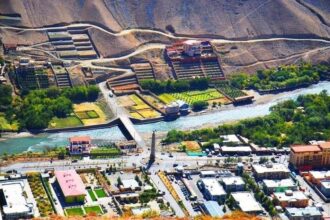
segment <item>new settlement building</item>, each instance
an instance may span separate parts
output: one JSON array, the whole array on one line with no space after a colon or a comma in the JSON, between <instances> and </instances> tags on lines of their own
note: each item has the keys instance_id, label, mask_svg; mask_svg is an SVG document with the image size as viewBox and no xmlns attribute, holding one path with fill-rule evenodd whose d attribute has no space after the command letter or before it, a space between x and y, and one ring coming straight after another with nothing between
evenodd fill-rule
<instances>
[{"instance_id":1,"label":"new settlement building","mask_svg":"<svg viewBox=\"0 0 330 220\"><path fill-rule=\"evenodd\" d=\"M63 195L67 203L79 202L83 202L85 198L86 194L86 192L85 187L80 177L76 172L75 170L70 170L66 171L55 171L55 176L58 183L61 189Z\"/></svg>"}]
</instances>

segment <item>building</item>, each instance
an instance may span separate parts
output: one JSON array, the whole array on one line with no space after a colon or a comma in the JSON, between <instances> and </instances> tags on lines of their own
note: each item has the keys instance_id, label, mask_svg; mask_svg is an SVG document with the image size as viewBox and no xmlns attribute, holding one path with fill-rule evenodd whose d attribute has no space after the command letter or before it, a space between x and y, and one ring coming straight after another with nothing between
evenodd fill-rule
<instances>
[{"instance_id":1,"label":"building","mask_svg":"<svg viewBox=\"0 0 330 220\"><path fill-rule=\"evenodd\" d=\"M180 113L188 113L190 108L189 104L188 104L185 102L181 100L177 100L176 103L178 104Z\"/></svg>"},{"instance_id":2,"label":"building","mask_svg":"<svg viewBox=\"0 0 330 220\"><path fill-rule=\"evenodd\" d=\"M219 201L224 201L226 197L226 193L223 188L215 178L205 178L207 179L203 179L198 182L198 185L202 192L208 200Z\"/></svg>"},{"instance_id":3,"label":"building","mask_svg":"<svg viewBox=\"0 0 330 220\"><path fill-rule=\"evenodd\" d=\"M308 206L310 207L302 208L287 208L285 209L285 213L289 220L321 220L323 219L323 215L322 214L318 208L313 206Z\"/></svg>"},{"instance_id":4,"label":"building","mask_svg":"<svg viewBox=\"0 0 330 220\"><path fill-rule=\"evenodd\" d=\"M231 135L221 135L220 138L223 139L223 143L226 144L231 144L238 145L242 144L241 140L234 134L229 134Z\"/></svg>"},{"instance_id":5,"label":"building","mask_svg":"<svg viewBox=\"0 0 330 220\"><path fill-rule=\"evenodd\" d=\"M330 182L330 171L309 171L308 173L308 177L309 181L316 185L320 185L321 181L325 181L329 180Z\"/></svg>"},{"instance_id":6,"label":"building","mask_svg":"<svg viewBox=\"0 0 330 220\"><path fill-rule=\"evenodd\" d=\"M20 219L31 218L34 216L35 202L33 198L29 198L25 189L29 185L22 180L16 180L14 181L8 181L0 183L0 201L2 208L3 215L5 219Z\"/></svg>"},{"instance_id":7,"label":"building","mask_svg":"<svg viewBox=\"0 0 330 220\"><path fill-rule=\"evenodd\" d=\"M122 185L120 187L121 190L128 191L132 191L139 190L142 188L138 185L140 184L134 179L125 179L127 180L122 180Z\"/></svg>"},{"instance_id":8,"label":"building","mask_svg":"<svg viewBox=\"0 0 330 220\"><path fill-rule=\"evenodd\" d=\"M169 104L165 107L165 114L168 115L178 115L179 111L180 113L180 108L177 102L173 102Z\"/></svg>"},{"instance_id":9,"label":"building","mask_svg":"<svg viewBox=\"0 0 330 220\"><path fill-rule=\"evenodd\" d=\"M290 207L304 208L308 206L308 202L309 200L303 192L299 191L286 190L285 192L276 192L274 193L274 197L279 201L279 205L283 208Z\"/></svg>"},{"instance_id":10,"label":"building","mask_svg":"<svg viewBox=\"0 0 330 220\"><path fill-rule=\"evenodd\" d=\"M55 174L56 180L60 187L63 197L64 195L65 202L70 203L79 202L83 202L85 198L86 194L85 186L84 185L80 177L75 170L67 170L65 171L55 171Z\"/></svg>"},{"instance_id":11,"label":"building","mask_svg":"<svg viewBox=\"0 0 330 220\"><path fill-rule=\"evenodd\" d=\"M264 164L254 164L252 165L252 169L254 176L258 179L285 179L289 178L290 171L289 170L284 164L274 163L276 164L271 163L268 163Z\"/></svg>"},{"instance_id":12,"label":"building","mask_svg":"<svg viewBox=\"0 0 330 220\"><path fill-rule=\"evenodd\" d=\"M226 177L222 178L222 182L225 190L227 193L230 192L244 191L245 189L245 183L242 178L237 176L232 176L234 177Z\"/></svg>"},{"instance_id":13,"label":"building","mask_svg":"<svg viewBox=\"0 0 330 220\"><path fill-rule=\"evenodd\" d=\"M221 150L222 154L235 155L233 154L242 155L248 155L252 153L252 151L250 147L248 146L236 146L232 147L225 146L221 147Z\"/></svg>"},{"instance_id":14,"label":"building","mask_svg":"<svg viewBox=\"0 0 330 220\"><path fill-rule=\"evenodd\" d=\"M297 190L297 186L295 184L292 180L292 179L271 180L269 180L267 179L262 181L263 188L265 193L270 194L274 193L275 192L285 192L286 190L290 190L294 191Z\"/></svg>"},{"instance_id":15,"label":"building","mask_svg":"<svg viewBox=\"0 0 330 220\"><path fill-rule=\"evenodd\" d=\"M75 136L77 137L73 137L69 138L69 139L70 145L69 143L68 149L71 155L89 154L92 146L91 138L88 136Z\"/></svg>"},{"instance_id":16,"label":"building","mask_svg":"<svg viewBox=\"0 0 330 220\"><path fill-rule=\"evenodd\" d=\"M291 147L289 163L294 167L299 170L306 171L306 170L310 170L314 168L329 167L330 165L330 142L316 142L312 145L292 145Z\"/></svg>"},{"instance_id":17,"label":"building","mask_svg":"<svg viewBox=\"0 0 330 220\"><path fill-rule=\"evenodd\" d=\"M320 186L319 184L319 188L322 194L326 197L330 197L330 181L328 180L326 181L321 181Z\"/></svg>"},{"instance_id":18,"label":"building","mask_svg":"<svg viewBox=\"0 0 330 220\"><path fill-rule=\"evenodd\" d=\"M202 207L206 214L214 218L218 217L222 217L224 215L224 211L223 213L222 209L218 203L219 202L213 201L205 201L202 205Z\"/></svg>"},{"instance_id":19,"label":"building","mask_svg":"<svg viewBox=\"0 0 330 220\"><path fill-rule=\"evenodd\" d=\"M119 141L115 143L115 146L123 152L127 153L132 152L136 152L140 149L137 148L137 144L136 141L132 140L126 140L124 141Z\"/></svg>"},{"instance_id":20,"label":"building","mask_svg":"<svg viewBox=\"0 0 330 220\"><path fill-rule=\"evenodd\" d=\"M211 177L216 177L217 175L216 171L208 170L204 170L206 171L200 171L200 177L204 178Z\"/></svg>"},{"instance_id":21,"label":"building","mask_svg":"<svg viewBox=\"0 0 330 220\"><path fill-rule=\"evenodd\" d=\"M263 212L263 208L261 206L255 199L252 193L250 192L233 192L235 193L231 193L231 195L235 201L236 205L238 206L241 211L251 214L256 214L261 213Z\"/></svg>"},{"instance_id":22,"label":"building","mask_svg":"<svg viewBox=\"0 0 330 220\"><path fill-rule=\"evenodd\" d=\"M201 41L195 40L187 40L183 42L183 49L185 54L191 57L197 55L201 55Z\"/></svg>"}]
</instances>

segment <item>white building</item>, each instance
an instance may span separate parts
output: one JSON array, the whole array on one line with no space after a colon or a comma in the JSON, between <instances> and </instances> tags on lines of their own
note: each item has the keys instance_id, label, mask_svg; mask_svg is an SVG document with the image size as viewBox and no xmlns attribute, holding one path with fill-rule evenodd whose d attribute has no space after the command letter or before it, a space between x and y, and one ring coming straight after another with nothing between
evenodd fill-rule
<instances>
[{"instance_id":1,"label":"white building","mask_svg":"<svg viewBox=\"0 0 330 220\"><path fill-rule=\"evenodd\" d=\"M250 147L248 146L236 146L232 147L224 146L220 148L222 149L221 150L222 154L233 154L244 155L248 155L252 153L252 151Z\"/></svg>"},{"instance_id":2,"label":"white building","mask_svg":"<svg viewBox=\"0 0 330 220\"><path fill-rule=\"evenodd\" d=\"M282 208L288 207L292 207L303 208L308 206L309 200L305 194L303 192L299 191L286 190L285 192L276 192L274 193L274 197L279 201Z\"/></svg>"},{"instance_id":3,"label":"white building","mask_svg":"<svg viewBox=\"0 0 330 220\"><path fill-rule=\"evenodd\" d=\"M215 171L207 170L205 171L200 171L200 177L204 178L209 177L216 177L217 173Z\"/></svg>"},{"instance_id":4,"label":"white building","mask_svg":"<svg viewBox=\"0 0 330 220\"><path fill-rule=\"evenodd\" d=\"M257 179L285 179L289 178L289 176L290 172L288 168L285 164L275 163L276 164L270 163L266 163L268 164L253 164L252 166L252 170L254 174Z\"/></svg>"},{"instance_id":5,"label":"white building","mask_svg":"<svg viewBox=\"0 0 330 220\"><path fill-rule=\"evenodd\" d=\"M198 184L200 184L200 188L203 193L207 199L215 201L224 201L226 197L226 193L223 188L219 183L217 179L213 178L207 178L199 181Z\"/></svg>"},{"instance_id":6,"label":"white building","mask_svg":"<svg viewBox=\"0 0 330 220\"><path fill-rule=\"evenodd\" d=\"M26 191L27 186L29 188L28 184L22 180L17 180L13 181L0 182L0 194L3 199L4 197L4 204L2 204L2 208L3 214L5 219L9 219L30 218L34 216L36 203L33 198L29 197Z\"/></svg>"},{"instance_id":7,"label":"white building","mask_svg":"<svg viewBox=\"0 0 330 220\"><path fill-rule=\"evenodd\" d=\"M199 55L201 54L201 41L195 40L187 40L183 42L183 49L185 53L186 54L190 56Z\"/></svg>"},{"instance_id":8,"label":"white building","mask_svg":"<svg viewBox=\"0 0 330 220\"><path fill-rule=\"evenodd\" d=\"M263 212L263 208L261 206L255 199L252 193L250 192L233 192L235 193L231 193L231 195L235 201L237 205L240 209L241 211L252 214L257 214Z\"/></svg>"},{"instance_id":9,"label":"white building","mask_svg":"<svg viewBox=\"0 0 330 220\"><path fill-rule=\"evenodd\" d=\"M138 183L135 179L125 179L127 180L122 180L122 184L121 189L126 190L133 190L131 191L139 190L140 188L139 184Z\"/></svg>"},{"instance_id":10,"label":"white building","mask_svg":"<svg viewBox=\"0 0 330 220\"><path fill-rule=\"evenodd\" d=\"M231 143L237 145L243 144L242 143L238 137L234 134L230 134L232 135L222 135L219 137L223 139L223 143L226 144Z\"/></svg>"},{"instance_id":11,"label":"white building","mask_svg":"<svg viewBox=\"0 0 330 220\"><path fill-rule=\"evenodd\" d=\"M302 208L287 208L285 209L285 213L289 220L321 220L323 219L323 215L322 214L318 208L313 206L308 206L310 207Z\"/></svg>"},{"instance_id":12,"label":"white building","mask_svg":"<svg viewBox=\"0 0 330 220\"><path fill-rule=\"evenodd\" d=\"M226 177L222 178L223 186L224 184L224 189L228 192L244 191L245 187L245 183L241 177L237 176L232 176L234 177Z\"/></svg>"},{"instance_id":13,"label":"white building","mask_svg":"<svg viewBox=\"0 0 330 220\"><path fill-rule=\"evenodd\" d=\"M275 192L282 192L286 190L293 190L293 191L297 190L297 187L293 180L289 178L290 179L274 180L263 180L262 182L264 190L267 194L271 194Z\"/></svg>"}]
</instances>

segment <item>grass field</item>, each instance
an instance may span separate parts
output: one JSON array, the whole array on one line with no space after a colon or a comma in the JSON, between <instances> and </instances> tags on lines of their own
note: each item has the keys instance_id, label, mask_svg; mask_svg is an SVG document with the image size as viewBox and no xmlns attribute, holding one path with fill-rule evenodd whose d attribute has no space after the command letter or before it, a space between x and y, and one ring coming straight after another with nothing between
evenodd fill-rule
<instances>
[{"instance_id":1,"label":"grass field","mask_svg":"<svg viewBox=\"0 0 330 220\"><path fill-rule=\"evenodd\" d=\"M94 189L94 191L98 198L102 198L107 197L107 195L105 191L103 190L105 189L100 188L102 189Z\"/></svg>"},{"instance_id":2,"label":"grass field","mask_svg":"<svg viewBox=\"0 0 330 220\"><path fill-rule=\"evenodd\" d=\"M89 189L87 190L90 197L91 197L92 201L97 201L95 194L92 189Z\"/></svg>"},{"instance_id":3,"label":"grass field","mask_svg":"<svg viewBox=\"0 0 330 220\"><path fill-rule=\"evenodd\" d=\"M133 94L134 95L124 96L120 97L119 100L120 105L126 108L129 112L131 116L132 117L138 119L145 119L159 117L160 115L161 114L153 109L140 98L137 95Z\"/></svg>"},{"instance_id":4,"label":"grass field","mask_svg":"<svg viewBox=\"0 0 330 220\"><path fill-rule=\"evenodd\" d=\"M181 144L182 146L186 146L186 151L193 152L201 152L201 149L199 144L195 141L185 141L181 142Z\"/></svg>"},{"instance_id":5,"label":"grass field","mask_svg":"<svg viewBox=\"0 0 330 220\"><path fill-rule=\"evenodd\" d=\"M5 117L0 114L0 130L5 131L18 131L18 127L19 127L17 122L15 122L11 124L5 119Z\"/></svg>"},{"instance_id":6,"label":"grass field","mask_svg":"<svg viewBox=\"0 0 330 220\"><path fill-rule=\"evenodd\" d=\"M90 103L86 102L87 103L74 104L74 111L76 115L80 118L84 125L90 125L101 124L106 122L106 116L105 114L98 105L94 103Z\"/></svg>"},{"instance_id":7,"label":"grass field","mask_svg":"<svg viewBox=\"0 0 330 220\"><path fill-rule=\"evenodd\" d=\"M76 116L70 116L66 118L60 118L54 117L51 121L49 125L49 128L59 128L74 127L81 126L83 125L80 119Z\"/></svg>"},{"instance_id":8,"label":"grass field","mask_svg":"<svg viewBox=\"0 0 330 220\"><path fill-rule=\"evenodd\" d=\"M177 93L166 93L159 96L160 99L167 104L168 104L176 100L180 100L184 101L189 104L192 104L193 102L200 101L207 101L218 100L224 97L223 96L223 95L215 89L206 89L208 90L200 91L193 91Z\"/></svg>"},{"instance_id":9,"label":"grass field","mask_svg":"<svg viewBox=\"0 0 330 220\"><path fill-rule=\"evenodd\" d=\"M75 207L73 208L69 208L65 209L66 216L83 216L84 214L84 212L82 208L80 207Z\"/></svg>"},{"instance_id":10,"label":"grass field","mask_svg":"<svg viewBox=\"0 0 330 220\"><path fill-rule=\"evenodd\" d=\"M98 215L99 215L103 214L102 209L101 210L100 206L87 206L89 207L84 207L86 214L94 213Z\"/></svg>"}]
</instances>

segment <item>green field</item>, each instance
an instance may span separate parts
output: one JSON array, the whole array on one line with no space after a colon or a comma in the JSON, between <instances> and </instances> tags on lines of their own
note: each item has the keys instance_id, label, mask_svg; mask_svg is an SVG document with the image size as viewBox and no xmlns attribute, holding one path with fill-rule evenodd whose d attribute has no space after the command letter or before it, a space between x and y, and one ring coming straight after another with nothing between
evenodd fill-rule
<instances>
[{"instance_id":1,"label":"green field","mask_svg":"<svg viewBox=\"0 0 330 220\"><path fill-rule=\"evenodd\" d=\"M55 117L50 121L49 128L59 128L74 127L81 126L83 125L81 121L78 117L74 116L68 116L70 117L63 118L59 118Z\"/></svg>"},{"instance_id":2,"label":"green field","mask_svg":"<svg viewBox=\"0 0 330 220\"><path fill-rule=\"evenodd\" d=\"M88 189L88 191L87 189L88 193L93 201L97 201L95 194L92 189Z\"/></svg>"},{"instance_id":3,"label":"green field","mask_svg":"<svg viewBox=\"0 0 330 220\"><path fill-rule=\"evenodd\" d=\"M83 120L84 119L92 119L99 118L99 115L95 112L97 111L91 110L87 111L83 111L75 112L75 113L79 118Z\"/></svg>"},{"instance_id":4,"label":"green field","mask_svg":"<svg viewBox=\"0 0 330 220\"><path fill-rule=\"evenodd\" d=\"M80 207L76 207L74 208L69 208L65 209L66 216L83 216L84 214L84 212L82 208Z\"/></svg>"},{"instance_id":5,"label":"green field","mask_svg":"<svg viewBox=\"0 0 330 220\"><path fill-rule=\"evenodd\" d=\"M240 90L230 85L226 82L218 82L220 83L216 83L216 86L219 90L230 98L233 99L244 96L248 95L247 94Z\"/></svg>"},{"instance_id":6,"label":"green field","mask_svg":"<svg viewBox=\"0 0 330 220\"><path fill-rule=\"evenodd\" d=\"M94 213L99 214L97 215L103 214L102 209L101 210L100 206L91 206L87 207L84 207L86 214Z\"/></svg>"},{"instance_id":7,"label":"green field","mask_svg":"<svg viewBox=\"0 0 330 220\"><path fill-rule=\"evenodd\" d=\"M208 90L198 91L193 91L177 93L166 93L159 96L159 100L160 99L167 104L171 103L172 101L179 100L185 101L186 103L191 104L197 101L207 101L212 100L219 99L223 97L224 96L215 89L206 89Z\"/></svg>"},{"instance_id":8,"label":"green field","mask_svg":"<svg viewBox=\"0 0 330 220\"><path fill-rule=\"evenodd\" d=\"M107 197L107 195L104 190L105 189L99 188L101 189L94 189L94 191L98 198L102 198Z\"/></svg>"}]
</instances>

